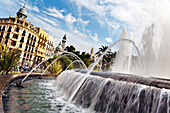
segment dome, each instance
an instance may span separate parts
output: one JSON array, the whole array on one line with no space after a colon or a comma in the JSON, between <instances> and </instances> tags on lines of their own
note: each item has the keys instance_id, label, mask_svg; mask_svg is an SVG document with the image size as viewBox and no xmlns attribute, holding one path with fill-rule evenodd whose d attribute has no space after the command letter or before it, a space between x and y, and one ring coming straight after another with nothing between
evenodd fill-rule
<instances>
[{"instance_id":1,"label":"dome","mask_svg":"<svg viewBox=\"0 0 170 113\"><path fill-rule=\"evenodd\" d=\"M27 10L26 12L25 5L22 9L21 7L20 10L16 13L18 14L22 14L26 16L27 14Z\"/></svg>"}]
</instances>

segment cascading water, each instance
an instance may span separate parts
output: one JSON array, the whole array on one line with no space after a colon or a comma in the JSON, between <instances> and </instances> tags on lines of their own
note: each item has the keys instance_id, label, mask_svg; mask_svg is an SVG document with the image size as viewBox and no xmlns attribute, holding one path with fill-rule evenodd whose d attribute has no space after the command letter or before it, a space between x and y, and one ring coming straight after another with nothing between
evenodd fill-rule
<instances>
[{"instance_id":1,"label":"cascading water","mask_svg":"<svg viewBox=\"0 0 170 113\"><path fill-rule=\"evenodd\" d=\"M107 76L107 73L103 73L97 72L95 73L99 73L99 75L92 75L88 76L85 74L78 72L70 71L66 71L64 72L58 76L56 81L55 82L56 90L59 91L62 96L63 94L63 98L68 99L76 89L79 85L82 79L86 76L87 76L85 80L79 89L79 90L74 96L72 100L73 103L79 106L81 105L82 107L87 108L87 111L89 112L116 113L169 113L170 109L169 110L170 104L169 106L170 100L169 101L170 96L170 90L152 86L144 85L147 83L137 83L140 79L144 81L146 79L147 81L147 78L139 78L133 83L133 82L117 80L114 77L114 73L112 77L115 79L108 78L112 75ZM130 76L135 78L134 76L130 75L120 75L119 73L118 77L123 76L121 77L127 78ZM149 82L152 84L152 82L156 80L154 79ZM103 75L103 77L100 76L100 74ZM158 84L161 84L161 80L160 83ZM170 82L167 83L170 84Z\"/></svg>"},{"instance_id":2,"label":"cascading water","mask_svg":"<svg viewBox=\"0 0 170 113\"><path fill-rule=\"evenodd\" d=\"M139 61L141 65L140 64L142 70L143 68L143 66L141 60L140 53L137 47L134 42L128 39L121 39L115 42L106 49L106 50L96 61L89 69L86 74L88 76L84 76L80 81L78 85L71 95L70 96L67 103L66 104L62 110L61 113L64 113L67 106L69 105L73 98L79 90L79 89L82 85L83 83L89 75L94 68L99 62L107 52L107 51L117 44L117 43L122 42L128 42L132 44L133 44L133 45L135 48L137 52L139 57ZM72 83L74 84L77 82Z\"/></svg>"}]
</instances>

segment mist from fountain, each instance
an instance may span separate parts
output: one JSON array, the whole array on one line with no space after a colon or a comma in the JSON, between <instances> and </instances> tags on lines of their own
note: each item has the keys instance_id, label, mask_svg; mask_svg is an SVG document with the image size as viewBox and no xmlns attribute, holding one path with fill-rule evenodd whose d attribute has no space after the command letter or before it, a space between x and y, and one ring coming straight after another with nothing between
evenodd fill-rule
<instances>
[{"instance_id":1,"label":"mist from fountain","mask_svg":"<svg viewBox=\"0 0 170 113\"><path fill-rule=\"evenodd\" d=\"M141 40L139 44L138 45L139 50L140 50L144 69L145 73L145 75L150 76L152 76L162 78L169 78L170 76L170 54L168 51L170 48L170 43L169 45L170 39L170 34L169 30L170 26L169 17L170 19L170 14L168 10L166 9L170 7L170 6L169 2L165 1L164 2L157 0L153 0L153 4L152 11L153 15L148 15L153 19L149 20L151 22L143 22L147 24L146 25L144 30L141 36L136 36L138 37L133 40ZM125 55L127 56L120 56L123 54L125 54L125 51L129 51L130 49L124 44L119 46L119 51L120 55L119 56L117 56L116 62L118 62L117 66L114 67L116 67L121 71L128 67L126 64L128 63L128 60L123 60L126 58L124 57L128 58L128 54ZM138 56L133 54L134 52L132 51L131 65L130 68L131 68L129 73L136 74L140 73L141 71L136 61L136 59ZM124 37L125 39L126 35L126 30L124 34L121 38ZM121 65L123 61L125 61L124 65L120 67L119 65ZM123 50L122 51L122 46L126 46ZM149 6L148 9L150 9ZM127 72L129 71L124 71Z\"/></svg>"}]
</instances>

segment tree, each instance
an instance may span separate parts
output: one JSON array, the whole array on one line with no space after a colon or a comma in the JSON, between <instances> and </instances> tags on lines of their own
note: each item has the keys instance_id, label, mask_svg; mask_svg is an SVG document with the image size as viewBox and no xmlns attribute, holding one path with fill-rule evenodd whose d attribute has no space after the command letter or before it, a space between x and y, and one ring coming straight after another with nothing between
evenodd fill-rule
<instances>
[{"instance_id":1,"label":"tree","mask_svg":"<svg viewBox=\"0 0 170 113\"><path fill-rule=\"evenodd\" d=\"M75 53L76 51L75 47L72 45L68 46L64 49L66 50L64 51L71 52Z\"/></svg>"},{"instance_id":2,"label":"tree","mask_svg":"<svg viewBox=\"0 0 170 113\"><path fill-rule=\"evenodd\" d=\"M56 74L57 75L62 72L62 66L60 62L61 61L57 61L53 63L48 69L48 71L52 74Z\"/></svg>"},{"instance_id":3,"label":"tree","mask_svg":"<svg viewBox=\"0 0 170 113\"><path fill-rule=\"evenodd\" d=\"M105 54L101 60L101 63L100 61L103 70L108 70L110 68L111 64L112 62L113 64L113 58L114 60L116 56L116 52L112 53L114 52L111 52L111 49L109 49L106 54L106 56ZM102 44L102 48L101 46L96 54L99 56L101 55L107 50L108 46L103 46Z\"/></svg>"},{"instance_id":4,"label":"tree","mask_svg":"<svg viewBox=\"0 0 170 113\"><path fill-rule=\"evenodd\" d=\"M84 52L80 53L80 51L76 51L75 47L72 45L70 46L68 46L64 49L68 52L71 52L75 54L84 62L87 67L91 64L90 55L89 54ZM72 56L71 58L75 60Z\"/></svg>"},{"instance_id":5,"label":"tree","mask_svg":"<svg viewBox=\"0 0 170 113\"><path fill-rule=\"evenodd\" d=\"M20 57L21 53L20 50L16 49L12 49L8 50L7 46L4 46L0 45L0 73L1 75L5 74L9 74L8 73L12 68L13 67L18 64Z\"/></svg>"},{"instance_id":6,"label":"tree","mask_svg":"<svg viewBox=\"0 0 170 113\"><path fill-rule=\"evenodd\" d=\"M64 56L60 58L49 67L48 71L52 74L56 74L57 75L66 69L68 65L69 66L70 65L72 61L69 59L69 57ZM53 58L51 58L47 60L47 61L42 64L46 66L46 67L52 63L57 57L56 56ZM69 69L73 69L73 65L72 64L69 68Z\"/></svg>"}]
</instances>

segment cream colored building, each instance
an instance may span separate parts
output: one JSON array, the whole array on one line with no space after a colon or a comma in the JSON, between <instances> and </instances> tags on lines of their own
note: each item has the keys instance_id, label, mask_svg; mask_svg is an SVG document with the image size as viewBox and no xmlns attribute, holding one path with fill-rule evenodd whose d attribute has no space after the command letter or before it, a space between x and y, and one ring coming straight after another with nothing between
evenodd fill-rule
<instances>
[{"instance_id":1,"label":"cream colored building","mask_svg":"<svg viewBox=\"0 0 170 113\"><path fill-rule=\"evenodd\" d=\"M46 57L50 57L54 55L54 49L55 37L53 37L49 35L48 39L47 39L46 52Z\"/></svg>"},{"instance_id":2,"label":"cream colored building","mask_svg":"<svg viewBox=\"0 0 170 113\"><path fill-rule=\"evenodd\" d=\"M25 21L27 17L27 12L24 5L24 7L20 9L17 13L17 16L15 17L4 18L0 18L0 43L3 45L8 45L6 46L10 49L13 48L18 49L20 50L22 54L21 55L20 62L24 65L32 65L34 57L35 48L37 40L37 39L39 36L39 32L37 28L30 23L29 23Z\"/></svg>"}]
</instances>

